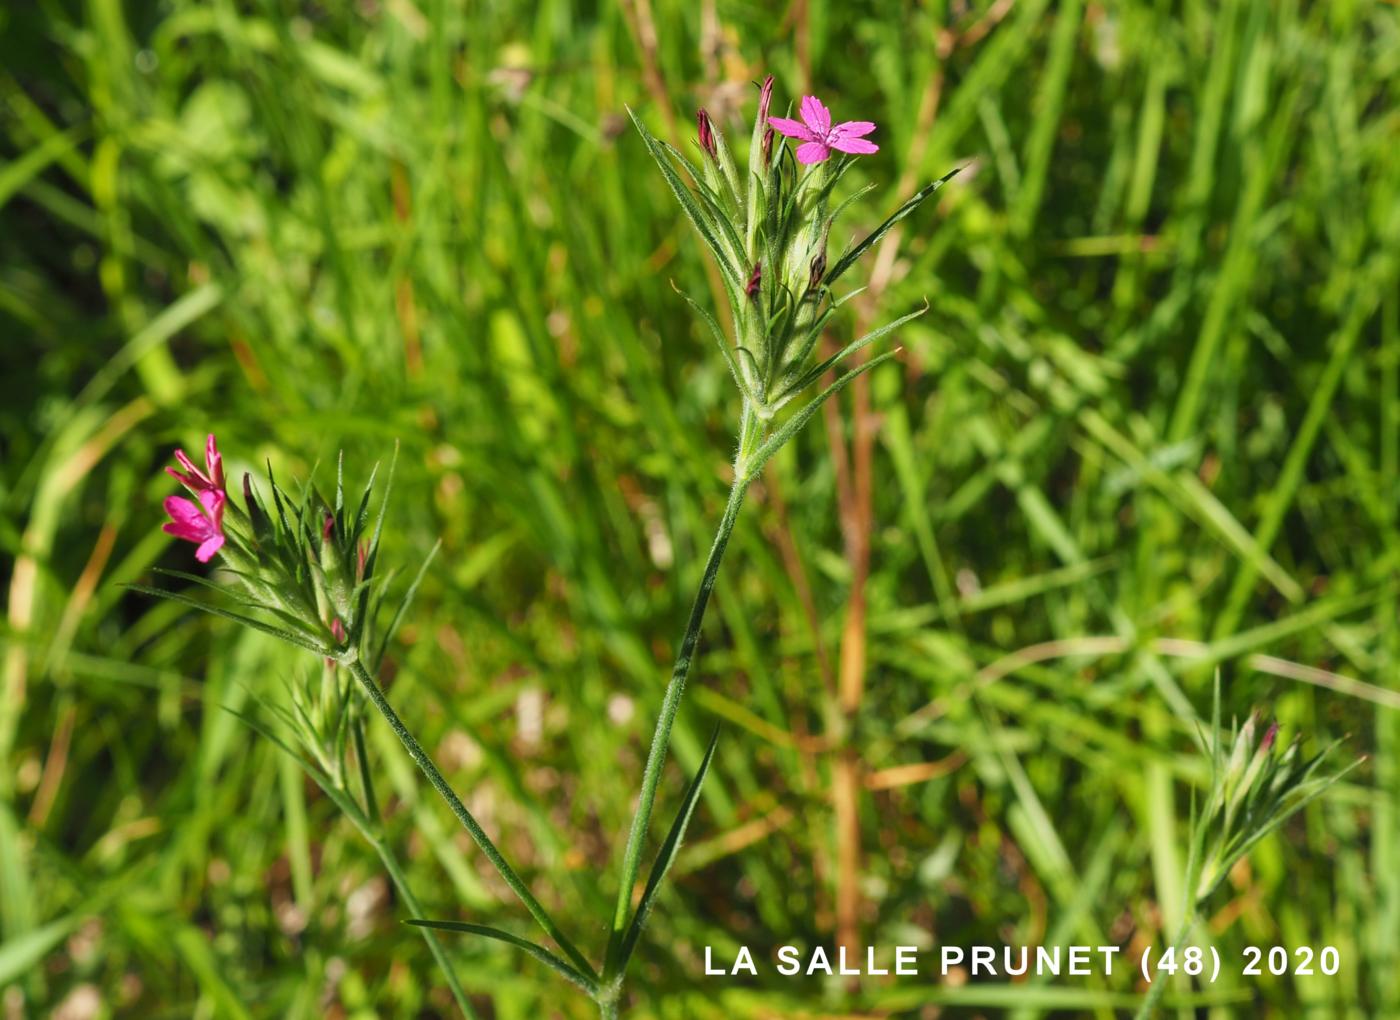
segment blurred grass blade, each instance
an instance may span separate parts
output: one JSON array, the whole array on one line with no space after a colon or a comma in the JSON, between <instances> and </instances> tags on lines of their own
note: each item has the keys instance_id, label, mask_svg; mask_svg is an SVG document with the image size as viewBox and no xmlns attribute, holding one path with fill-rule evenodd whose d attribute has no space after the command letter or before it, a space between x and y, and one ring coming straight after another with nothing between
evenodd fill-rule
<instances>
[{"instance_id":1,"label":"blurred grass blade","mask_svg":"<svg viewBox=\"0 0 1400 1020\"><path fill-rule=\"evenodd\" d=\"M26 975L69 935L82 921L82 917L70 916L56 920L6 939L0 946L0 988Z\"/></svg>"}]
</instances>

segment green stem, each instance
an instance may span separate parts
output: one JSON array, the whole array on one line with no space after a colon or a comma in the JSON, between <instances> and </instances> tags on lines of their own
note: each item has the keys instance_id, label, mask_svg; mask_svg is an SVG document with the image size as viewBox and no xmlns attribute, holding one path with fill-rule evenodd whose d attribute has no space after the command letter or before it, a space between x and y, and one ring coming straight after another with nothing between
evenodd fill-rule
<instances>
[{"instance_id":1,"label":"green stem","mask_svg":"<svg viewBox=\"0 0 1400 1020\"><path fill-rule=\"evenodd\" d=\"M439 793L482 851L539 925L581 971L596 980L597 975L592 966L564 934L526 886L452 789L431 759L397 715L377 683L360 660L356 659L347 664L374 704L435 790Z\"/></svg>"},{"instance_id":2,"label":"green stem","mask_svg":"<svg viewBox=\"0 0 1400 1020\"><path fill-rule=\"evenodd\" d=\"M614 977L615 957L627 925L644 842L655 801L657 788L667 753L674 721L679 709L698 642L709 599L731 534L735 526L748 485L752 480L747 471L746 459L761 438L762 427L746 404L741 422L739 449L735 464L734 478L725 508L717 529L664 695L654 735L647 756L637 808L632 821L624 855L622 879L618 891L603 979Z\"/></svg>"},{"instance_id":3,"label":"green stem","mask_svg":"<svg viewBox=\"0 0 1400 1020\"><path fill-rule=\"evenodd\" d=\"M1158 975L1135 1016L1135 1020L1150 1020L1154 1014L1158 1000L1162 998L1172 975ZM1183 922L1181 931L1171 949L1172 958L1175 960L1197 922L1195 911L1191 910Z\"/></svg>"},{"instance_id":4,"label":"green stem","mask_svg":"<svg viewBox=\"0 0 1400 1020\"><path fill-rule=\"evenodd\" d=\"M394 884L405 907L413 917L426 916L411 890L406 877L393 853L381 839L356 820L357 827L375 850ZM440 940L432 930L423 928L421 932L435 960L445 975L450 989L459 1009L467 1020L479 1020L479 1014L474 1010L458 980Z\"/></svg>"}]
</instances>

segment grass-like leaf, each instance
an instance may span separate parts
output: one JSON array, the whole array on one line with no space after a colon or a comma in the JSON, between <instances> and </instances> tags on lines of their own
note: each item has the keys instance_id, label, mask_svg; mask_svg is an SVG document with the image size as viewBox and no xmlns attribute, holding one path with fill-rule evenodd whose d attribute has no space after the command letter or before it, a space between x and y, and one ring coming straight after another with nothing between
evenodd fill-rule
<instances>
[{"instance_id":1,"label":"grass-like leaf","mask_svg":"<svg viewBox=\"0 0 1400 1020\"><path fill-rule=\"evenodd\" d=\"M640 937L661 885L680 848L716 749L720 728L716 726L701 762L685 794L680 808L669 832L659 851L640 901L608 973L623 973Z\"/></svg>"},{"instance_id":2,"label":"grass-like leaf","mask_svg":"<svg viewBox=\"0 0 1400 1020\"><path fill-rule=\"evenodd\" d=\"M824 373L840 363L850 355L881 339L908 322L923 315L929 308L926 303L924 307L890 322L853 341L828 358L816 365L788 389L782 396L786 397L801 391L821 377Z\"/></svg>"},{"instance_id":3,"label":"grass-like leaf","mask_svg":"<svg viewBox=\"0 0 1400 1020\"><path fill-rule=\"evenodd\" d=\"M442 542L440 538L434 544L425 558L413 580L410 584L388 624L383 631L377 653L373 661L376 671L386 655L389 644L397 630L405 613L411 604L426 574L428 568L441 548Z\"/></svg>"},{"instance_id":4,"label":"grass-like leaf","mask_svg":"<svg viewBox=\"0 0 1400 1020\"><path fill-rule=\"evenodd\" d=\"M131 584L124 586L132 591L154 597L167 599L187 605L207 613L227 619L278 638L288 643L325 656L333 654L330 648L300 634L273 626L256 618L237 613L200 601L182 593L165 591L140 584Z\"/></svg>"},{"instance_id":5,"label":"grass-like leaf","mask_svg":"<svg viewBox=\"0 0 1400 1020\"><path fill-rule=\"evenodd\" d=\"M831 384L797 412L776 432L763 443L744 463L744 477L750 481L757 477L765 463L803 427L826 401L838 393L857 377L894 356L898 350L885 353L846 373Z\"/></svg>"},{"instance_id":6,"label":"grass-like leaf","mask_svg":"<svg viewBox=\"0 0 1400 1020\"><path fill-rule=\"evenodd\" d=\"M747 384L731 350L729 342L719 324L707 310L687 294L673 284L673 288L680 294L707 325L736 383L744 395L751 400L755 399Z\"/></svg>"},{"instance_id":7,"label":"grass-like leaf","mask_svg":"<svg viewBox=\"0 0 1400 1020\"><path fill-rule=\"evenodd\" d=\"M833 283L900 221L906 217L963 169L959 167L926 186L908 200L874 231L856 245L831 267L823 282L828 287Z\"/></svg>"},{"instance_id":8,"label":"grass-like leaf","mask_svg":"<svg viewBox=\"0 0 1400 1020\"><path fill-rule=\"evenodd\" d=\"M598 987L596 982L544 947L534 942L493 927L469 923L413 918L406 921L409 925L441 931L472 934L499 941L520 949L551 968L592 995L596 995Z\"/></svg>"}]
</instances>

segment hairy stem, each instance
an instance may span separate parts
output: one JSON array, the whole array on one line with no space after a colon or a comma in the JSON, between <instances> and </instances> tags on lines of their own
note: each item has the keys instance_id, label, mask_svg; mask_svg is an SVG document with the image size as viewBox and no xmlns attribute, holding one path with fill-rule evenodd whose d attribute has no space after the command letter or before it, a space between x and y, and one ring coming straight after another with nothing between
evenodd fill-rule
<instances>
[{"instance_id":1,"label":"hairy stem","mask_svg":"<svg viewBox=\"0 0 1400 1020\"><path fill-rule=\"evenodd\" d=\"M388 723L429 782L442 797L481 850L545 932L583 973L596 980L596 970L563 933L506 860L453 790L426 752L403 723L389 703L382 690L361 661L357 659L347 664L375 706Z\"/></svg>"},{"instance_id":2,"label":"hairy stem","mask_svg":"<svg viewBox=\"0 0 1400 1020\"><path fill-rule=\"evenodd\" d=\"M673 724L680 707L708 604L729 539L736 523L751 477L748 473L747 457L758 444L763 429L746 405L743 415L733 481L725 508L717 529L663 698L658 720L645 765L637 808L632 821L624 855L622 878L619 886L604 974L605 979L614 976L615 957L627 925L644 842L654 806L657 788L668 750Z\"/></svg>"}]
</instances>

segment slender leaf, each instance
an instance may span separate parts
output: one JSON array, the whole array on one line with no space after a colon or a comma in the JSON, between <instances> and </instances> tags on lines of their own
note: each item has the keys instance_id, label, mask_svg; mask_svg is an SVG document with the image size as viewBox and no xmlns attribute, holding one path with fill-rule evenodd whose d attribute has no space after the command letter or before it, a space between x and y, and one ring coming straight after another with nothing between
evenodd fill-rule
<instances>
[{"instance_id":1,"label":"slender leaf","mask_svg":"<svg viewBox=\"0 0 1400 1020\"><path fill-rule=\"evenodd\" d=\"M931 183L908 200L874 231L847 253L830 269L823 282L824 286L830 286L868 250L902 219L906 217L964 168L958 167L943 177Z\"/></svg>"},{"instance_id":2,"label":"slender leaf","mask_svg":"<svg viewBox=\"0 0 1400 1020\"><path fill-rule=\"evenodd\" d=\"M595 981L541 945L493 927L469 923L413 918L404 923L419 927L442 931L473 934L502 942L520 949L551 968L592 995L596 995L598 987Z\"/></svg>"},{"instance_id":3,"label":"slender leaf","mask_svg":"<svg viewBox=\"0 0 1400 1020\"><path fill-rule=\"evenodd\" d=\"M923 315L929 309L926 303L923 308L908 314L885 325L848 344L839 351L815 366L787 391L784 396L794 394L805 388L850 355L887 335L908 322Z\"/></svg>"},{"instance_id":4,"label":"slender leaf","mask_svg":"<svg viewBox=\"0 0 1400 1020\"><path fill-rule=\"evenodd\" d=\"M879 356L843 375L795 413L783 426L758 448L744 464L744 475L749 481L756 477L766 462L810 420L825 401L838 393L857 377L894 356L899 351L895 350Z\"/></svg>"},{"instance_id":5,"label":"slender leaf","mask_svg":"<svg viewBox=\"0 0 1400 1020\"><path fill-rule=\"evenodd\" d=\"M232 612L210 604L202 602L182 593L165 591L147 586L136 584L125 585L131 591L155 597L169 599L217 616L225 618L278 638L286 642L324 656L332 655L332 650L301 635L275 627L255 618Z\"/></svg>"},{"instance_id":6,"label":"slender leaf","mask_svg":"<svg viewBox=\"0 0 1400 1020\"><path fill-rule=\"evenodd\" d=\"M661 885L680 848L693 813L704 781L713 758L721 727L715 726L709 744L695 775L685 794L680 808L669 832L659 851L640 901L617 953L617 958L609 972L623 973L640 937Z\"/></svg>"}]
</instances>

